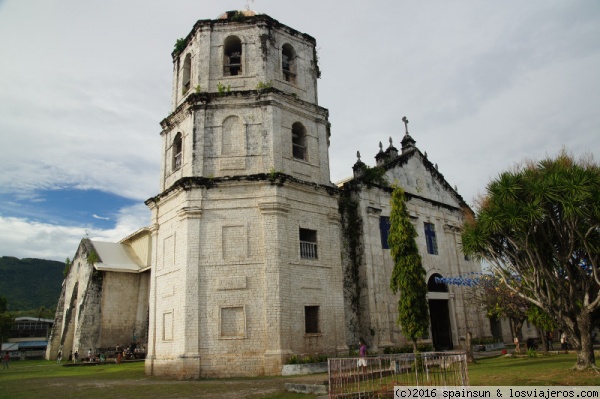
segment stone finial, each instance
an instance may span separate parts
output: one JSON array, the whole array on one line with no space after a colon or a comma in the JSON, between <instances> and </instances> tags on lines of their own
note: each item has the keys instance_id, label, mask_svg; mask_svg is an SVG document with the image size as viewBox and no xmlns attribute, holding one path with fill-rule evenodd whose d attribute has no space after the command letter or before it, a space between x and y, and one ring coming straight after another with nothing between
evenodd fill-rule
<instances>
[{"instance_id":1,"label":"stone finial","mask_svg":"<svg viewBox=\"0 0 600 399\"><path fill-rule=\"evenodd\" d=\"M356 178L360 177L364 175L364 170L366 169L366 165L360 160L361 156L359 151L357 151L356 155L358 159L357 160L355 164L353 165L354 177Z\"/></svg>"},{"instance_id":2,"label":"stone finial","mask_svg":"<svg viewBox=\"0 0 600 399\"><path fill-rule=\"evenodd\" d=\"M380 153L383 152L383 148L381 140L379 143L379 151Z\"/></svg>"},{"instance_id":3,"label":"stone finial","mask_svg":"<svg viewBox=\"0 0 600 399\"><path fill-rule=\"evenodd\" d=\"M389 138L389 147L393 147L393 141L391 135Z\"/></svg>"},{"instance_id":4,"label":"stone finial","mask_svg":"<svg viewBox=\"0 0 600 399\"><path fill-rule=\"evenodd\" d=\"M425 150L424 155L424 157L427 158L428 156L427 152Z\"/></svg>"},{"instance_id":5,"label":"stone finial","mask_svg":"<svg viewBox=\"0 0 600 399\"><path fill-rule=\"evenodd\" d=\"M438 165L436 162L435 167L435 169L438 170Z\"/></svg>"},{"instance_id":6,"label":"stone finial","mask_svg":"<svg viewBox=\"0 0 600 399\"><path fill-rule=\"evenodd\" d=\"M457 186L455 184L454 189L457 193L458 191Z\"/></svg>"}]
</instances>

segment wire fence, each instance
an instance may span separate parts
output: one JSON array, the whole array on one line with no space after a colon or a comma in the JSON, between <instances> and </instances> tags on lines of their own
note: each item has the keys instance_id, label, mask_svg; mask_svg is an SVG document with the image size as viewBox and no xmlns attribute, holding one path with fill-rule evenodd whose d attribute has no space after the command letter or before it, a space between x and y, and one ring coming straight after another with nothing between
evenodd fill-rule
<instances>
[{"instance_id":1,"label":"wire fence","mask_svg":"<svg viewBox=\"0 0 600 399\"><path fill-rule=\"evenodd\" d=\"M328 358L329 386L329 398L393 398L393 386L469 386L467 369L466 354L458 352L428 352L416 354L398 354L375 356L363 358Z\"/></svg>"}]
</instances>

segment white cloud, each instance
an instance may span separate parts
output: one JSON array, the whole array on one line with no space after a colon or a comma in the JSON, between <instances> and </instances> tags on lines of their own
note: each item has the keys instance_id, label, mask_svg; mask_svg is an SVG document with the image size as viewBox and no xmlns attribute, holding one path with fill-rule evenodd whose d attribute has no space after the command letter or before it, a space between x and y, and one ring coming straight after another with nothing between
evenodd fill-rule
<instances>
[{"instance_id":1,"label":"white cloud","mask_svg":"<svg viewBox=\"0 0 600 399\"><path fill-rule=\"evenodd\" d=\"M547 0L487 2L435 0L424 2L382 1L304 1L301 7L291 7L287 1L263 0L251 6L291 27L316 37L322 76L318 81L319 105L329 109L332 132L329 154L332 181L351 176L356 152L360 148L363 161L373 166L380 140L385 146L390 135L398 148L403 134L402 116L408 116L411 136L469 203L494 175L524 158L556 154L564 145L577 155L585 151L600 154L600 75L600 2ZM78 0L34 1L0 1L0 54L7 55L0 66L0 193L18 194L18 198L36 199L36 191L61 187L103 190L140 201L157 194L161 151L159 122L170 113L172 64L170 53L177 38L186 36L198 19L214 19L224 11L243 7L239 0L221 2L180 0L168 3L151 0L84 2ZM4 204L0 228L0 255L16 252L56 258L73 253L85 228L34 223L10 217ZM122 211L115 228L90 234L115 242L148 222L144 204Z\"/></svg>"},{"instance_id":2,"label":"white cloud","mask_svg":"<svg viewBox=\"0 0 600 399\"><path fill-rule=\"evenodd\" d=\"M101 241L117 242L140 228L148 225L150 220L150 212L143 203L129 207L120 210L115 228L104 230L92 229L85 226L64 226L35 222L20 218L0 216L0 256L12 256L20 258L37 258L63 261L68 257L72 259L81 239L89 235L89 238Z\"/></svg>"}]
</instances>

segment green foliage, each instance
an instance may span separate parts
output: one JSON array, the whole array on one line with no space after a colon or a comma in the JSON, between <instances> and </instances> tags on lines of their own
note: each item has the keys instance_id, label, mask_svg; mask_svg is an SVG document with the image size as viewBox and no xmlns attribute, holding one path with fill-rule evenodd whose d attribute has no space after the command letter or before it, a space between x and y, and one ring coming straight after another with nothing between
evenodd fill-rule
<instances>
[{"instance_id":1,"label":"green foliage","mask_svg":"<svg viewBox=\"0 0 600 399\"><path fill-rule=\"evenodd\" d=\"M39 259L20 259L6 256L0 258L0 291L7 299L8 311L37 309L43 306L47 308L55 308L61 291L63 279L63 272L65 265L63 262Z\"/></svg>"},{"instance_id":2,"label":"green foliage","mask_svg":"<svg viewBox=\"0 0 600 399\"><path fill-rule=\"evenodd\" d=\"M10 334L10 331L14 322L14 316L7 312L8 306L8 302L6 296L0 296L0 342L5 342L8 338Z\"/></svg>"},{"instance_id":3,"label":"green foliage","mask_svg":"<svg viewBox=\"0 0 600 399\"><path fill-rule=\"evenodd\" d=\"M394 187L391 200L390 229L388 240L391 254L394 261L394 267L391 278L390 287L394 294L400 292L398 303L398 323L401 327L403 335L412 341L415 349L417 349L416 340L428 332L429 324L429 311L426 297L427 287L425 282L426 272L422 265L421 259L415 239L417 235L414 227L410 221L406 207L404 191L399 187Z\"/></svg>"},{"instance_id":4,"label":"green foliage","mask_svg":"<svg viewBox=\"0 0 600 399\"><path fill-rule=\"evenodd\" d=\"M30 317L50 319L55 319L55 308L47 308L43 306L36 309L13 311L10 312L15 318L20 317Z\"/></svg>"},{"instance_id":5,"label":"green foliage","mask_svg":"<svg viewBox=\"0 0 600 399\"><path fill-rule=\"evenodd\" d=\"M223 83L219 82L217 84L217 90L219 95L223 95L230 92L231 88L231 86L229 85L225 86Z\"/></svg>"},{"instance_id":6,"label":"green foliage","mask_svg":"<svg viewBox=\"0 0 600 399\"><path fill-rule=\"evenodd\" d=\"M372 167L365 165L365 167L363 170L363 175L361 179L368 185L373 184L377 184L381 186L387 187L388 183L385 177L386 170L382 167L378 166Z\"/></svg>"},{"instance_id":7,"label":"green foliage","mask_svg":"<svg viewBox=\"0 0 600 399\"><path fill-rule=\"evenodd\" d=\"M70 270L72 264L70 258L67 257L65 262L65 266L63 270L63 275L65 278L68 274Z\"/></svg>"},{"instance_id":8,"label":"green foliage","mask_svg":"<svg viewBox=\"0 0 600 399\"><path fill-rule=\"evenodd\" d=\"M88 264L93 265L99 261L99 258L97 253L93 250L88 254L88 255L86 260Z\"/></svg>"},{"instance_id":9,"label":"green foliage","mask_svg":"<svg viewBox=\"0 0 600 399\"><path fill-rule=\"evenodd\" d=\"M575 347L580 347L577 368L584 368L594 364L591 336L592 314L600 309L600 286L597 279L600 263L600 167L589 159L577 161L563 151L555 158L549 158L535 163L531 162L502 173L488 184L486 196L481 200L476 216L465 223L462 235L463 253L487 261L502 281L519 296L553 316L574 341Z\"/></svg>"},{"instance_id":10,"label":"green foliage","mask_svg":"<svg viewBox=\"0 0 600 399\"><path fill-rule=\"evenodd\" d=\"M362 262L363 254L363 247L361 239L363 228L363 223L358 211L359 203L353 199L351 191L345 191L340 196L338 206L341 217L344 240L344 251L349 264L345 269L344 274L344 285L346 295L350 302L351 309L354 314L358 315L360 311L360 287L359 270Z\"/></svg>"},{"instance_id":11,"label":"green foliage","mask_svg":"<svg viewBox=\"0 0 600 399\"><path fill-rule=\"evenodd\" d=\"M549 314L539 307L534 305L530 305L526 311L527 319L535 326L545 331L551 331L558 327L556 322L554 318L549 315Z\"/></svg>"},{"instance_id":12,"label":"green foliage","mask_svg":"<svg viewBox=\"0 0 600 399\"><path fill-rule=\"evenodd\" d=\"M319 363L326 362L328 358L328 356L323 354L299 356L294 354L288 359L287 364L302 364Z\"/></svg>"},{"instance_id":13,"label":"green foliage","mask_svg":"<svg viewBox=\"0 0 600 399\"><path fill-rule=\"evenodd\" d=\"M257 90L260 90L272 88L272 81L269 81L265 83L261 81L260 80L256 87Z\"/></svg>"},{"instance_id":14,"label":"green foliage","mask_svg":"<svg viewBox=\"0 0 600 399\"><path fill-rule=\"evenodd\" d=\"M186 40L184 38L180 38L178 39L177 39L175 44L174 47L174 52L178 54L182 52L185 48L186 44Z\"/></svg>"},{"instance_id":15,"label":"green foliage","mask_svg":"<svg viewBox=\"0 0 600 399\"><path fill-rule=\"evenodd\" d=\"M201 91L201 86L198 84L195 88L195 93L200 93Z\"/></svg>"},{"instance_id":16,"label":"green foliage","mask_svg":"<svg viewBox=\"0 0 600 399\"><path fill-rule=\"evenodd\" d=\"M536 350L532 348L528 348L526 353L527 357L534 358L532 357L537 357L537 355L538 355Z\"/></svg>"},{"instance_id":17,"label":"green foliage","mask_svg":"<svg viewBox=\"0 0 600 399\"><path fill-rule=\"evenodd\" d=\"M236 11L232 14L228 15L229 19L230 20L234 22L238 22L242 21L245 17L242 11Z\"/></svg>"}]
</instances>

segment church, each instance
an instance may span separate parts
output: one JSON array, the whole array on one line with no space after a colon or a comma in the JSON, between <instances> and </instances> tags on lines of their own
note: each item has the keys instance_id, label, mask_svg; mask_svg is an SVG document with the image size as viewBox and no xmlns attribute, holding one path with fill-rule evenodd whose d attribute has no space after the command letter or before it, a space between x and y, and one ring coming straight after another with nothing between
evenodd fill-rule
<instances>
[{"instance_id":1,"label":"church","mask_svg":"<svg viewBox=\"0 0 600 399\"><path fill-rule=\"evenodd\" d=\"M398 149L391 137L386 149L380 142L373 167L363 162L359 153L350 178L337 184L330 182L329 147L331 132L327 109L318 104L317 81L320 76L315 39L264 15L248 10L227 12L213 20L198 20L186 38L177 42L173 54L172 110L161 123L162 152L159 194L145 201L151 212L151 225L114 244L83 239L64 283L47 352L48 359L69 351L107 348L135 341L146 350L145 370L148 375L181 378L276 375L292 355L321 354L346 357L362 338L372 354L408 344L396 322L398 296L391 293L390 284L393 263L387 243L392 185L404 187L410 217L418 233L417 242L427 276L431 329L423 339L437 350L464 349L466 332L480 338L490 337L490 323L480 308L468 305L461 287L443 285L438 277L458 276L481 271L480 264L466 258L460 248L460 228L469 206L416 145L404 117L404 132L398 132Z\"/></svg>"}]
</instances>

